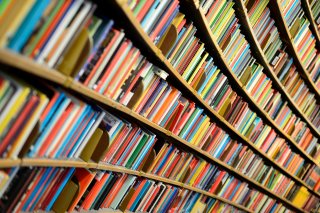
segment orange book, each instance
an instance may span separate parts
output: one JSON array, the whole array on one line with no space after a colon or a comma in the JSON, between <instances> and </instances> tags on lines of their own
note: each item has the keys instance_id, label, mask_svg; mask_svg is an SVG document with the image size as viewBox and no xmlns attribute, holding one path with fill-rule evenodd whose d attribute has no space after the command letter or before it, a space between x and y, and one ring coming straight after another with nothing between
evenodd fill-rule
<instances>
[{"instance_id":1,"label":"orange book","mask_svg":"<svg viewBox=\"0 0 320 213\"><path fill-rule=\"evenodd\" d=\"M133 204L136 199L136 198L142 189L145 184L147 180L148 179L143 179L140 183L138 187L136 189L129 202L126 209L129 210L130 208Z\"/></svg>"},{"instance_id":2,"label":"orange book","mask_svg":"<svg viewBox=\"0 0 320 213\"><path fill-rule=\"evenodd\" d=\"M120 31L113 29L112 31L114 34L111 40L104 50L103 54L101 56L98 61L95 65L94 67L85 81L84 84L85 85L87 86L91 80L94 76L97 70L101 65L107 55L110 51L114 44L118 38L120 34Z\"/></svg>"},{"instance_id":3,"label":"orange book","mask_svg":"<svg viewBox=\"0 0 320 213\"><path fill-rule=\"evenodd\" d=\"M90 208L93 203L98 195L102 189L105 183L108 179L110 175L110 173L105 173L102 178L98 181L97 182L90 191L88 195L85 199L83 203L82 204L81 208L83 208L85 210L90 210Z\"/></svg>"},{"instance_id":4,"label":"orange book","mask_svg":"<svg viewBox=\"0 0 320 213\"><path fill-rule=\"evenodd\" d=\"M69 207L68 212L74 211L75 208L77 204L80 200L83 195L90 184L95 176L96 172L90 172L90 171L86 169L80 168L81 169L76 169L74 176L75 177L77 178L79 186L79 192L75 198L74 198L72 203Z\"/></svg>"},{"instance_id":5,"label":"orange book","mask_svg":"<svg viewBox=\"0 0 320 213\"><path fill-rule=\"evenodd\" d=\"M165 102L159 110L155 117L154 117L152 121L157 124L159 124L161 121L161 119L165 113L169 110L169 108L173 101L177 96L179 93L179 91L175 88L173 88L166 101Z\"/></svg>"}]
</instances>

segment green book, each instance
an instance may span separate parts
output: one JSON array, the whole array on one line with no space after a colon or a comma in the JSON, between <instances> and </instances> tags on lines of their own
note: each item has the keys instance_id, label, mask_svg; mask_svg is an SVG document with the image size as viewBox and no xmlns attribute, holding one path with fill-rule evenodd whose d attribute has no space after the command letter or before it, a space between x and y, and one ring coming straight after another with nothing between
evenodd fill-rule
<instances>
[{"instance_id":1,"label":"green book","mask_svg":"<svg viewBox=\"0 0 320 213\"><path fill-rule=\"evenodd\" d=\"M149 139L149 135L148 135L144 133L144 134L141 139L138 143L138 144L134 149L133 147L134 151L131 154L131 156L129 156L129 160L127 162L125 166L127 168L131 168L132 165L135 160L142 149L145 145L146 143Z\"/></svg>"}]
</instances>

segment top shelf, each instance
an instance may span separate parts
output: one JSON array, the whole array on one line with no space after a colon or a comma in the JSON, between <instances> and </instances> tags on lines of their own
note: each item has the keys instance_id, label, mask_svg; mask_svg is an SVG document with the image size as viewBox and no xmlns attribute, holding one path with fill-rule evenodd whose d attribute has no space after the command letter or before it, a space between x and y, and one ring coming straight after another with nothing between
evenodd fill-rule
<instances>
[{"instance_id":1,"label":"top shelf","mask_svg":"<svg viewBox=\"0 0 320 213\"><path fill-rule=\"evenodd\" d=\"M277 26L280 30L279 31L280 34L287 44L288 50L291 56L292 56L296 63L295 63L302 76L310 86L313 92L317 94L317 97L320 97L320 91L316 86L312 79L310 77L307 71L303 65L301 61L297 51L293 44L293 39L290 33L289 29L282 13L280 3L279 5L279 0L276 0L276 4L271 4L274 6L269 9L272 9L275 14L275 19Z\"/></svg>"},{"instance_id":2,"label":"top shelf","mask_svg":"<svg viewBox=\"0 0 320 213\"><path fill-rule=\"evenodd\" d=\"M271 117L260 108L244 88L242 84L233 73L230 68L224 57L221 49L217 43L216 40L211 31L206 20L206 18L201 8L196 9L194 2L188 5L192 6L188 8L191 16L194 15L194 21L197 22L197 25L202 31L204 35L202 36L203 40L208 46L208 51L216 57L214 58L220 61L223 69L228 71L224 73L235 83L234 85L238 88L237 92L241 93L242 96L244 96L252 108L270 125L284 138L292 144L299 152L301 154L315 164L319 166L320 164L302 149L298 145L298 144L273 121Z\"/></svg>"},{"instance_id":3,"label":"top shelf","mask_svg":"<svg viewBox=\"0 0 320 213\"><path fill-rule=\"evenodd\" d=\"M246 32L246 36L249 42L255 45L251 45L252 49L255 54L255 55L261 64L267 72L269 76L279 92L286 97L291 108L297 114L308 124L312 132L319 137L320 135L319 131L317 129L304 114L293 100L279 80L275 73L274 74L273 69L268 62L265 56L255 35L248 17L247 10L244 5L242 1L236 1L237 10L236 10L239 14L238 18L240 19L241 23L241 25ZM320 98L319 93L315 93L317 99L320 100Z\"/></svg>"}]
</instances>

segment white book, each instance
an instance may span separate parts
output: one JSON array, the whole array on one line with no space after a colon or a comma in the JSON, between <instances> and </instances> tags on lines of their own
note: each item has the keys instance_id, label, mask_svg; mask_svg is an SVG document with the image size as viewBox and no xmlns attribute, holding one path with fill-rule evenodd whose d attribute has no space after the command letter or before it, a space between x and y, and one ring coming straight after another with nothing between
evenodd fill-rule
<instances>
[{"instance_id":1,"label":"white book","mask_svg":"<svg viewBox=\"0 0 320 213\"><path fill-rule=\"evenodd\" d=\"M59 24L48 42L45 46L43 50L37 58L36 60L37 62L42 64L45 63L46 59L46 58L64 31L72 20L76 14L80 7L83 2L83 0L77 0L73 2L70 8L66 14L63 19Z\"/></svg>"}]
</instances>

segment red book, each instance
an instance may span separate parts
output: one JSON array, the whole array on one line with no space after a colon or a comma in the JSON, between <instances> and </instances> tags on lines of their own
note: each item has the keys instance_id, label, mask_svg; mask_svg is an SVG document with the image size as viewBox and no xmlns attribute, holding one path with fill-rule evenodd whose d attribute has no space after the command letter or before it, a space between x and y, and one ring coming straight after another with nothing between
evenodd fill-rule
<instances>
[{"instance_id":1,"label":"red book","mask_svg":"<svg viewBox=\"0 0 320 213\"><path fill-rule=\"evenodd\" d=\"M216 190L224 177L227 173L225 172L227 171L221 171L216 180L209 190L210 193L215 193Z\"/></svg>"},{"instance_id":2,"label":"red book","mask_svg":"<svg viewBox=\"0 0 320 213\"><path fill-rule=\"evenodd\" d=\"M121 147L119 148L117 152L113 157L114 158L112 158L110 163L112 164L116 164L118 160L121 156L124 151L127 147L130 141L131 141L138 130L139 129L138 127L134 127L126 139L121 143Z\"/></svg>"},{"instance_id":3,"label":"red book","mask_svg":"<svg viewBox=\"0 0 320 213\"><path fill-rule=\"evenodd\" d=\"M110 175L110 173L105 173L101 179L97 181L86 197L83 203L82 204L81 208L83 208L85 210L90 210L90 208L93 203L98 195L102 189L104 185L108 179Z\"/></svg>"},{"instance_id":4,"label":"red book","mask_svg":"<svg viewBox=\"0 0 320 213\"><path fill-rule=\"evenodd\" d=\"M163 176L168 178L173 170L175 168L181 157L181 155L179 152L176 157L171 164L169 168Z\"/></svg>"},{"instance_id":5,"label":"red book","mask_svg":"<svg viewBox=\"0 0 320 213\"><path fill-rule=\"evenodd\" d=\"M118 38L120 34L120 31L113 29L112 31L114 34L111 40L107 46L105 48L103 52L103 53L86 79L84 83L84 85L86 85L87 86L93 77L96 73L97 70L101 65L105 58L108 53L109 55L109 53L111 49L114 45L114 44Z\"/></svg>"},{"instance_id":6,"label":"red book","mask_svg":"<svg viewBox=\"0 0 320 213\"><path fill-rule=\"evenodd\" d=\"M124 54L125 51L128 47L131 42L127 40L123 42L122 43L114 56L112 57L111 62L103 72L103 74L100 80L98 81L97 86L95 89L95 91L99 92L104 85L107 78L109 78L110 73L114 68L118 62L120 57ZM103 90L102 92L104 92Z\"/></svg>"},{"instance_id":7,"label":"red book","mask_svg":"<svg viewBox=\"0 0 320 213\"><path fill-rule=\"evenodd\" d=\"M274 130L273 128L268 135L265 140L262 144L260 148L263 152L266 152L269 147L276 137L277 135L275 131Z\"/></svg>"},{"instance_id":8,"label":"red book","mask_svg":"<svg viewBox=\"0 0 320 213\"><path fill-rule=\"evenodd\" d=\"M126 208L128 211L133 204L136 199L136 198L140 192L147 181L147 179L143 179L140 183L138 187L136 189L130 200L127 205L127 208Z\"/></svg>"},{"instance_id":9,"label":"red book","mask_svg":"<svg viewBox=\"0 0 320 213\"><path fill-rule=\"evenodd\" d=\"M66 109L62 114L52 129L50 133L45 140L45 141L41 147L38 152L38 156L42 158L45 154L48 148L52 145L51 143L54 139L67 119L74 108L74 106L75 104L71 102Z\"/></svg>"},{"instance_id":10,"label":"red book","mask_svg":"<svg viewBox=\"0 0 320 213\"><path fill-rule=\"evenodd\" d=\"M194 182L193 186L196 187L197 187L202 180L203 180L203 176L206 174L210 167L211 166L210 163L206 163L206 165L202 171L200 172L198 176Z\"/></svg>"},{"instance_id":11,"label":"red book","mask_svg":"<svg viewBox=\"0 0 320 213\"><path fill-rule=\"evenodd\" d=\"M147 13L152 5L153 5L154 1L155 0L150 0L146 1L146 2L136 17L137 21L140 22L142 21L144 17Z\"/></svg>"},{"instance_id":12,"label":"red book","mask_svg":"<svg viewBox=\"0 0 320 213\"><path fill-rule=\"evenodd\" d=\"M145 209L144 207L143 212L147 212L148 208L150 207L153 202L153 201L157 195L160 189L160 187L161 186L157 185L155 191L153 193L145 206Z\"/></svg>"},{"instance_id":13,"label":"red book","mask_svg":"<svg viewBox=\"0 0 320 213\"><path fill-rule=\"evenodd\" d=\"M17 118L13 124L10 128L8 132L1 142L0 145L0 151L1 155L5 152L9 145L15 141L15 140L19 135L28 121L28 119L34 111L39 103L39 97L33 94L27 102L26 105L24 105L22 110L17 117Z\"/></svg>"},{"instance_id":14,"label":"red book","mask_svg":"<svg viewBox=\"0 0 320 213\"><path fill-rule=\"evenodd\" d=\"M216 124L214 123L210 123L209 127L205 135L204 136L201 140L201 141L198 145L198 147L204 150L207 148L207 143L206 143L211 134L216 127Z\"/></svg>"},{"instance_id":15,"label":"red book","mask_svg":"<svg viewBox=\"0 0 320 213\"><path fill-rule=\"evenodd\" d=\"M170 129L168 130L172 132L175 128L182 114L184 108L184 104L179 101L178 108L177 106L177 111L174 118L172 123L171 124L169 128Z\"/></svg>"},{"instance_id":16,"label":"red book","mask_svg":"<svg viewBox=\"0 0 320 213\"><path fill-rule=\"evenodd\" d=\"M77 180L79 185L79 189L78 193L74 199L73 200L72 204L69 206L68 211L69 212L75 211L74 210L77 204L78 203L92 181L95 176L96 173L94 172L92 173L86 169L80 168L79 168L75 171L74 178L75 176Z\"/></svg>"},{"instance_id":17,"label":"red book","mask_svg":"<svg viewBox=\"0 0 320 213\"><path fill-rule=\"evenodd\" d=\"M165 14L157 24L156 28L151 33L149 37L150 37L153 42L155 39L158 35L164 26L168 21L168 20L174 11L177 7L179 2L175 0L174 1L170 6L167 10L166 8Z\"/></svg>"},{"instance_id":18,"label":"red book","mask_svg":"<svg viewBox=\"0 0 320 213\"><path fill-rule=\"evenodd\" d=\"M193 103L190 103L187 109L186 109L178 123L177 122L175 129L174 127L173 133L176 135L178 135L184 126L187 121L194 111L195 109L195 103L191 102Z\"/></svg>"},{"instance_id":19,"label":"red book","mask_svg":"<svg viewBox=\"0 0 320 213\"><path fill-rule=\"evenodd\" d=\"M54 31L59 22L64 16L65 13L69 7L72 2L72 0L66 0L64 3L64 4L60 9L58 13L57 13L55 17L52 21L49 26L46 30L44 34L39 41L32 52L31 55L32 58L36 57L43 46L47 41L50 36Z\"/></svg>"}]
</instances>

